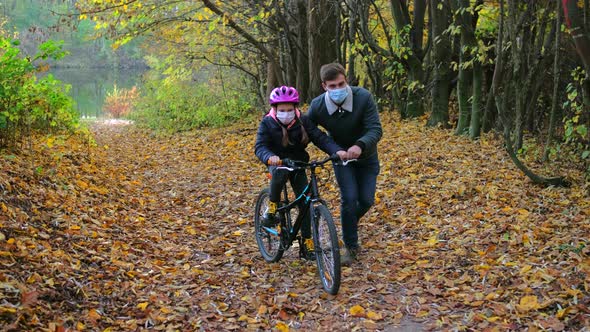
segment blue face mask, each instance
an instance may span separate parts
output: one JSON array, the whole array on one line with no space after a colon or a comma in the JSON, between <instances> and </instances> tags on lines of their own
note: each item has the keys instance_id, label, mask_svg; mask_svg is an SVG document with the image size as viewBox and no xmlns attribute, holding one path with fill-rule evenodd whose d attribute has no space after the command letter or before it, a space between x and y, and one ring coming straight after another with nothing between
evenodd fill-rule
<instances>
[{"instance_id":1,"label":"blue face mask","mask_svg":"<svg viewBox=\"0 0 590 332\"><path fill-rule=\"evenodd\" d=\"M342 104L347 97L348 95L348 88L346 85L345 87L338 89L330 90L328 91L330 99L336 104Z\"/></svg>"}]
</instances>

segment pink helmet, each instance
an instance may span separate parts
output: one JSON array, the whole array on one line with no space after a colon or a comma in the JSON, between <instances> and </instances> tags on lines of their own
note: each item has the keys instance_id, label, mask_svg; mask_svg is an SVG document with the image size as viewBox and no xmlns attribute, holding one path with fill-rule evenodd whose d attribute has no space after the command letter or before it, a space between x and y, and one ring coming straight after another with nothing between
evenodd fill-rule
<instances>
[{"instance_id":1,"label":"pink helmet","mask_svg":"<svg viewBox=\"0 0 590 332\"><path fill-rule=\"evenodd\" d=\"M292 103L299 104L299 95L296 89L292 87L285 86L281 86L272 90L270 94L269 101L271 105L282 103Z\"/></svg>"}]
</instances>

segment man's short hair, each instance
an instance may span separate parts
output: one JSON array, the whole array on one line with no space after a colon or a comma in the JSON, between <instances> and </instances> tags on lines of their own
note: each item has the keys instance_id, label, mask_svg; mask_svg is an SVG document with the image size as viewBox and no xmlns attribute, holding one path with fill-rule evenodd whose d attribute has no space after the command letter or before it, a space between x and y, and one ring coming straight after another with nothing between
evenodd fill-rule
<instances>
[{"instance_id":1,"label":"man's short hair","mask_svg":"<svg viewBox=\"0 0 590 332\"><path fill-rule=\"evenodd\" d=\"M341 64L337 63L329 63L321 66L320 71L320 77L322 82L326 82L327 81L336 79L340 74L346 76L346 72L344 67Z\"/></svg>"}]
</instances>

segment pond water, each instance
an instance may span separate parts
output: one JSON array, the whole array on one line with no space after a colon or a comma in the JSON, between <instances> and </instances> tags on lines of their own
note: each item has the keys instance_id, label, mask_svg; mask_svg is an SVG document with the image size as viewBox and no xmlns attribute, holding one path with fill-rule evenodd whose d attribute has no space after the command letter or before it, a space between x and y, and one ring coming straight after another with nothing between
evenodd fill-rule
<instances>
[{"instance_id":1,"label":"pond water","mask_svg":"<svg viewBox=\"0 0 590 332\"><path fill-rule=\"evenodd\" d=\"M76 106L82 118L87 118L102 117L104 114L102 109L107 93L112 91L116 83L118 89L123 88L128 89L134 86L141 88L142 82L142 77L146 69L124 69L102 68L98 69L92 68L53 68L49 71L57 79L71 85L70 94L76 102Z\"/></svg>"}]
</instances>

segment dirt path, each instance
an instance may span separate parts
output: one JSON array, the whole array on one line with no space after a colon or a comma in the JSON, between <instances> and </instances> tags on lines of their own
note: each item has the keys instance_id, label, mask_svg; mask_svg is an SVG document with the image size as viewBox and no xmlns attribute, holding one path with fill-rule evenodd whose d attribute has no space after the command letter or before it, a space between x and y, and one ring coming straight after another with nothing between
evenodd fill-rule
<instances>
[{"instance_id":1,"label":"dirt path","mask_svg":"<svg viewBox=\"0 0 590 332\"><path fill-rule=\"evenodd\" d=\"M382 255L377 259L367 255L361 262L343 270L343 281L341 290L337 297L328 296L323 292L316 274L315 265L298 259L296 249L290 251L278 264L267 264L260 257L252 233L252 209L257 193L267 182L263 167L253 159L251 145L254 138L251 131L214 131L201 136L185 136L162 140L146 137L125 126L101 126L96 128L98 146L107 146L106 156L114 170L124 170L121 174L128 182L137 184L127 192L132 205L124 223L120 222L122 241L129 246L128 252L137 252L129 260L138 276L152 271L141 284L153 283L143 288L132 280L126 292L122 288L116 297L135 304L149 302L153 312L152 323L168 325L173 322L190 329L200 326L209 329L269 328L284 323L292 327L306 329L330 328L346 330L356 327L405 331L421 330L423 326L408 319L399 284L390 282L392 260ZM360 304L373 319L352 317L349 309ZM334 185L332 180L328 195L337 207ZM142 325L146 320L137 320Z\"/></svg>"}]
</instances>

